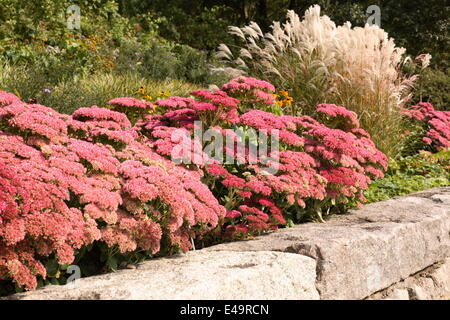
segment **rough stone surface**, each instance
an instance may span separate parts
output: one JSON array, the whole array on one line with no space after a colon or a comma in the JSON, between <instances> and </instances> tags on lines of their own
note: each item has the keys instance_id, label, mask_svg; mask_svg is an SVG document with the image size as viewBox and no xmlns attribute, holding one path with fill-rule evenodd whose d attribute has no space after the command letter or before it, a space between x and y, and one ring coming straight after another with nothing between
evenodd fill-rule
<instances>
[{"instance_id":1,"label":"rough stone surface","mask_svg":"<svg viewBox=\"0 0 450 320\"><path fill-rule=\"evenodd\" d=\"M394 289L391 294L383 299L384 300L409 300L409 295L408 290L404 289Z\"/></svg>"},{"instance_id":2,"label":"rough stone surface","mask_svg":"<svg viewBox=\"0 0 450 320\"><path fill-rule=\"evenodd\" d=\"M164 299L225 299L229 300L242 299L252 300L257 299L319 299L319 295L315 287L315 261L311 258L296 254L266 251L256 252L217 252L195 251L182 256L152 260L139 265L136 270L123 270L113 273L78 280L68 286L51 286L24 294L18 294L8 298L13 299L37 299L41 300L68 299Z\"/></svg>"},{"instance_id":3,"label":"rough stone surface","mask_svg":"<svg viewBox=\"0 0 450 320\"><path fill-rule=\"evenodd\" d=\"M370 300L435 300L442 299L446 300L450 299L450 258L447 259L423 270L416 274L409 277L402 281L397 283L392 286L374 294L367 298Z\"/></svg>"},{"instance_id":4,"label":"rough stone surface","mask_svg":"<svg viewBox=\"0 0 450 320\"><path fill-rule=\"evenodd\" d=\"M125 270L114 273L80 280L72 287L48 287L37 291L9 297L13 299L318 299L344 299L426 299L449 298L450 272L450 187L430 190L369 205L345 215L334 216L325 223L310 223L284 229L250 240L223 244L192 252L182 256L148 261L133 270Z\"/></svg>"},{"instance_id":5,"label":"rough stone surface","mask_svg":"<svg viewBox=\"0 0 450 320\"><path fill-rule=\"evenodd\" d=\"M362 299L440 261L450 256L450 188L439 188L417 193L406 197L400 197L385 201L367 205L361 210L356 210L351 214L336 216L323 224L313 223L304 224L281 230L253 240L223 244L205 249L222 251L269 250L296 253L312 257L317 260L317 287L323 299Z\"/></svg>"}]
</instances>

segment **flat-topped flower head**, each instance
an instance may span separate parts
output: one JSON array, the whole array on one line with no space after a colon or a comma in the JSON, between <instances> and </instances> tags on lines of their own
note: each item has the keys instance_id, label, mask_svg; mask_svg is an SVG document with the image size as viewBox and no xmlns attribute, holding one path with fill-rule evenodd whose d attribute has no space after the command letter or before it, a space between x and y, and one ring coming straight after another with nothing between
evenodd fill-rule
<instances>
[{"instance_id":1,"label":"flat-topped flower head","mask_svg":"<svg viewBox=\"0 0 450 320\"><path fill-rule=\"evenodd\" d=\"M360 124L355 113L341 106L338 106L334 104L319 104L315 110L320 114L326 115L328 118L326 122L329 126L335 128L339 128L347 131L351 129L358 128L360 127Z\"/></svg>"},{"instance_id":2,"label":"flat-topped flower head","mask_svg":"<svg viewBox=\"0 0 450 320\"><path fill-rule=\"evenodd\" d=\"M110 121L114 122L118 124L124 129L131 128L131 124L126 115L120 112L110 110L106 108L100 108L94 105L94 106L82 108L77 109L72 115L73 119L84 122L91 121L96 121L103 120Z\"/></svg>"},{"instance_id":3,"label":"flat-topped flower head","mask_svg":"<svg viewBox=\"0 0 450 320\"><path fill-rule=\"evenodd\" d=\"M110 105L120 107L138 108L143 109L147 109L152 107L153 105L150 101L145 101L131 97L118 97L120 98L115 98L108 101L107 104Z\"/></svg>"},{"instance_id":4,"label":"flat-topped flower head","mask_svg":"<svg viewBox=\"0 0 450 320\"><path fill-rule=\"evenodd\" d=\"M407 117L411 119L411 121L417 123L422 127L425 134L422 138L422 140L429 149L435 151L443 149L450 148L450 111L443 111L435 110L432 104L423 102L419 103L419 104L403 109L402 113Z\"/></svg>"},{"instance_id":5,"label":"flat-topped flower head","mask_svg":"<svg viewBox=\"0 0 450 320\"><path fill-rule=\"evenodd\" d=\"M11 93L3 92L5 91L0 91L0 107L12 104L21 102L21 100L15 95Z\"/></svg>"},{"instance_id":6,"label":"flat-topped flower head","mask_svg":"<svg viewBox=\"0 0 450 320\"><path fill-rule=\"evenodd\" d=\"M256 104L261 103L269 105L275 103L275 98L273 94L275 91L275 87L268 82L249 77L241 76L223 85L221 89L222 90L229 94L229 95L238 99L245 104Z\"/></svg>"}]
</instances>

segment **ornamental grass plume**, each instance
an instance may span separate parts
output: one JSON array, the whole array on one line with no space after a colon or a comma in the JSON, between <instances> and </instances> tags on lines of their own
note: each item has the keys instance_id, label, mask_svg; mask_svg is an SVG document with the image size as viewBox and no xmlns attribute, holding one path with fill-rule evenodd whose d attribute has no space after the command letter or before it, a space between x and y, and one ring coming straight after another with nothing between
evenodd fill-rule
<instances>
[{"instance_id":1,"label":"ornamental grass plume","mask_svg":"<svg viewBox=\"0 0 450 320\"><path fill-rule=\"evenodd\" d=\"M343 106L356 113L362 127L370 133L378 148L392 157L397 154L401 141L400 136L402 129L400 109L411 99L410 90L417 76L407 76L400 71L405 60L404 55L406 49L396 47L392 38L388 38L388 34L377 26L351 27L350 22L338 27L328 16L320 16L320 7L316 4L306 11L302 21L294 11L288 11L286 23L273 22L272 31L264 35L257 24L253 22L242 28L230 27L230 33L236 36L242 43L240 50L235 52L222 43L216 55L229 66L237 69L242 73L268 80L278 87L289 89L295 101L283 110L290 115L314 115L316 111L315 106L321 103L332 103Z\"/></svg>"}]
</instances>

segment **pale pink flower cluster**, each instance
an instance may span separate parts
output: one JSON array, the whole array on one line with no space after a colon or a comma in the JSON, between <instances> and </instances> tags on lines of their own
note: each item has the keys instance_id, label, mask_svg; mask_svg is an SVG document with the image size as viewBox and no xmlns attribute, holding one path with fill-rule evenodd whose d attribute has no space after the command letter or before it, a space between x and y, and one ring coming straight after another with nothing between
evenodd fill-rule
<instances>
[{"instance_id":1,"label":"pale pink flower cluster","mask_svg":"<svg viewBox=\"0 0 450 320\"><path fill-rule=\"evenodd\" d=\"M8 94L0 92L0 188L0 279L11 279L19 286L32 290L37 284L37 277L46 278L45 269L39 259L54 254L61 265L73 263L75 251L95 241L103 241L109 246L115 246L123 253L144 249L156 254L160 249L162 236L166 234L170 246L188 250L191 246L191 239L215 227L227 212L201 180L201 173L177 165L156 153L158 139L150 140L139 134L139 129L133 127L125 114L96 106L78 109L72 116L63 115L45 106L24 103Z\"/></svg>"},{"instance_id":2,"label":"pale pink flower cluster","mask_svg":"<svg viewBox=\"0 0 450 320\"><path fill-rule=\"evenodd\" d=\"M137 122L145 114L149 112L153 112L156 107L152 102L138 99L130 97L122 97L118 98L115 98L107 102L112 108L112 109L127 116L127 117L133 124Z\"/></svg>"},{"instance_id":3,"label":"pale pink flower cluster","mask_svg":"<svg viewBox=\"0 0 450 320\"><path fill-rule=\"evenodd\" d=\"M322 116L323 121L330 127L335 128L340 128L346 130L348 130L360 127L360 124L355 113L343 107L332 104L319 104L316 109L316 112L320 114L327 115L324 120Z\"/></svg>"},{"instance_id":4,"label":"pale pink flower cluster","mask_svg":"<svg viewBox=\"0 0 450 320\"><path fill-rule=\"evenodd\" d=\"M110 105L114 106L130 108L134 108L147 109L152 107L153 105L151 102L145 101L130 97L120 97L118 98L114 98L107 102Z\"/></svg>"}]
</instances>

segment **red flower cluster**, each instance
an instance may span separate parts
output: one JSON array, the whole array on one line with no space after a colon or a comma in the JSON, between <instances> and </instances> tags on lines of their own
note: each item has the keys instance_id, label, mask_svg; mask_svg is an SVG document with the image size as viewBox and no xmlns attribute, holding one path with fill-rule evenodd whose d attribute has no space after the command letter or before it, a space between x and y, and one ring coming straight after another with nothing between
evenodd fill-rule
<instances>
[{"instance_id":1,"label":"red flower cluster","mask_svg":"<svg viewBox=\"0 0 450 320\"><path fill-rule=\"evenodd\" d=\"M315 161L318 173L327 180L326 190L328 198L334 199L332 203L343 202L350 200L365 201L362 191L367 188L372 178L378 178L383 176L382 170L387 168L387 157L376 148L368 133L356 126L358 122L352 113L346 112L345 108L332 105L319 105L317 111L325 114L329 117L337 117L341 128L347 128L348 131L330 128L307 116L298 117L288 116L279 116L255 110L241 116L242 123L258 129L271 130L276 129L280 130L280 140L286 149L292 150L286 161L295 161L295 154L301 150ZM303 198L323 199L316 196L307 195ZM300 163L309 163L303 159Z\"/></svg>"},{"instance_id":2,"label":"red flower cluster","mask_svg":"<svg viewBox=\"0 0 450 320\"><path fill-rule=\"evenodd\" d=\"M241 104L244 105L250 104L257 109L257 104L265 104L270 105L275 102L275 98L273 94L275 90L274 86L268 82L260 80L253 78L241 76L223 85L222 90L226 92L229 95L240 100Z\"/></svg>"},{"instance_id":3,"label":"red flower cluster","mask_svg":"<svg viewBox=\"0 0 450 320\"><path fill-rule=\"evenodd\" d=\"M62 115L51 109L40 105L24 103L10 94L0 92L0 279L11 279L28 290L37 286L36 276L46 277L45 269L37 257L48 257L54 254L59 264L70 264L74 259L75 250L98 240L105 242L109 246L115 246L123 253L141 249L155 253L159 251L162 235L166 233L171 245L187 251L191 245L190 238L215 227L226 212L201 179L200 174L177 165L156 153L152 147L152 142L138 133L124 114L116 111L95 107L78 109L72 116Z\"/></svg>"},{"instance_id":4,"label":"red flower cluster","mask_svg":"<svg viewBox=\"0 0 450 320\"><path fill-rule=\"evenodd\" d=\"M151 112L155 110L155 105L148 101L140 100L135 98L129 97L118 97L120 98L115 98L107 102L107 104L112 106L116 111L123 113L127 116L130 121L134 123L142 117L146 113Z\"/></svg>"},{"instance_id":5,"label":"red flower cluster","mask_svg":"<svg viewBox=\"0 0 450 320\"><path fill-rule=\"evenodd\" d=\"M334 204L364 201L362 191L367 188L372 178L382 177L387 165L387 157L376 148L367 132L360 128L355 114L340 106L325 104L319 105L317 109L318 119L330 125L328 126L310 117L279 116L259 110L253 110L236 116L230 121L226 115L229 110L219 108L217 101L213 102L213 98L216 94L225 97L224 92L231 94L239 93L241 97L255 96L255 90L271 91L275 88L269 84L252 78L240 77L223 86L222 90L213 93L202 91L193 92L202 102L189 98L172 97L166 100L159 100L157 105L168 108L162 115L149 116L139 124L141 131L159 147L157 151L163 156L173 155L174 148L180 142L176 142L168 135L175 129L184 130L186 146L193 145L199 142L191 140L194 129L194 120L201 120L206 129L213 129L223 135L223 141L231 140L235 143L231 149L229 145L224 146L224 157L233 159L236 163L222 165L209 159L202 153L184 155L178 158L203 159L199 161L191 161L203 169L206 181L216 196L229 211L226 216L228 222L227 231L233 233L260 231L274 228L286 222L282 215L289 216L289 212L312 211L320 213ZM266 158L252 153L248 145L244 145L231 128L237 125L253 129L259 132L279 135L280 151L269 151ZM203 103L206 98L215 107L197 108L193 106ZM276 166L276 174L268 174L267 169ZM232 106L233 110L243 110L243 108ZM215 118L221 121L215 122L206 120ZM217 122L220 126L209 126ZM224 158L220 163L226 163Z\"/></svg>"},{"instance_id":6,"label":"red flower cluster","mask_svg":"<svg viewBox=\"0 0 450 320\"><path fill-rule=\"evenodd\" d=\"M436 150L450 148L450 111L443 111L435 110L432 104L422 102L417 105L412 106L403 110L403 114L409 118L419 123L424 131L422 139L425 143Z\"/></svg>"}]
</instances>

